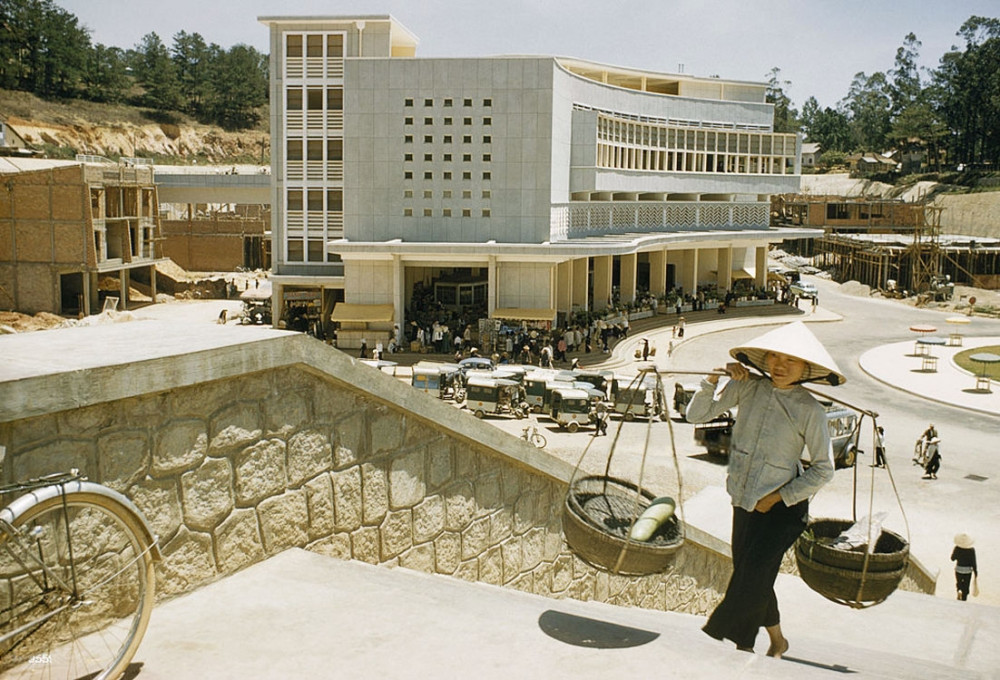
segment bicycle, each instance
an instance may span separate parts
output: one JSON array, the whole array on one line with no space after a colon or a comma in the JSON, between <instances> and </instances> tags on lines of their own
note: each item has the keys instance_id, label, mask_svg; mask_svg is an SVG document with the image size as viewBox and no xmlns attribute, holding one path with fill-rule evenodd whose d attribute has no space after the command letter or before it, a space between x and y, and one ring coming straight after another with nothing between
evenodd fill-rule
<instances>
[{"instance_id":1,"label":"bicycle","mask_svg":"<svg viewBox=\"0 0 1000 680\"><path fill-rule=\"evenodd\" d=\"M108 680L119 677L128 667L144 635L154 603L155 586L154 561L160 559L157 543L140 511L123 494L87 480L74 470L0 487L0 498L16 497L0 510L0 675L6 678L38 675ZM4 448L0 447L0 467Z\"/></svg>"},{"instance_id":2,"label":"bicycle","mask_svg":"<svg viewBox=\"0 0 1000 680\"><path fill-rule=\"evenodd\" d=\"M546 438L540 433L534 424L523 429L523 433L521 438L527 441L534 446L538 448L544 448L547 443Z\"/></svg>"}]
</instances>

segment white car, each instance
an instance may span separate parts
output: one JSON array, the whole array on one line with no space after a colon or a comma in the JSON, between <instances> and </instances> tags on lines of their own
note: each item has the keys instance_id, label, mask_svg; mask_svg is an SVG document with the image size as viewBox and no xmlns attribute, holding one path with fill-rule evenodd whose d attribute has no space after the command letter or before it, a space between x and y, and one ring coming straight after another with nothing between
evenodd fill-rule
<instances>
[{"instance_id":1,"label":"white car","mask_svg":"<svg viewBox=\"0 0 1000 680\"><path fill-rule=\"evenodd\" d=\"M813 298L818 296L818 288L813 284L802 280L791 283L789 289L792 294L802 298Z\"/></svg>"}]
</instances>

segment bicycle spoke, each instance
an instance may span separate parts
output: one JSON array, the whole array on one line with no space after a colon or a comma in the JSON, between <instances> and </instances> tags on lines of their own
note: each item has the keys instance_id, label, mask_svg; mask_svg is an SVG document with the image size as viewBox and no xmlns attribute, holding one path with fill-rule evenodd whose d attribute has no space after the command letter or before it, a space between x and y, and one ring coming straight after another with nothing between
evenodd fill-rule
<instances>
[{"instance_id":1,"label":"bicycle spoke","mask_svg":"<svg viewBox=\"0 0 1000 680\"><path fill-rule=\"evenodd\" d=\"M38 554L34 560L0 560L0 586L5 579L13 598L10 620L0 620L0 634L23 628L26 634L10 651L0 646L0 671L6 677L105 677L105 671L121 672L127 665L144 630L152 603L152 545L137 528L134 517L115 501L98 494L79 493L67 495L65 508L61 497L48 499L24 512L17 522L19 531L6 540L19 544L18 555ZM41 596L38 584L48 584L49 592ZM43 622L33 621L49 609ZM32 609L25 609L23 603L33 601Z\"/></svg>"}]
</instances>

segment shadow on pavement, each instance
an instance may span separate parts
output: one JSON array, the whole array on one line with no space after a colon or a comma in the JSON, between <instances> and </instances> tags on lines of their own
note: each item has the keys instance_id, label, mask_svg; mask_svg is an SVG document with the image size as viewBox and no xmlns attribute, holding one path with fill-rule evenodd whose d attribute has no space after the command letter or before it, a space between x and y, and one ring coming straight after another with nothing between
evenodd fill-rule
<instances>
[{"instance_id":1,"label":"shadow on pavement","mask_svg":"<svg viewBox=\"0 0 1000 680\"><path fill-rule=\"evenodd\" d=\"M651 642L659 637L658 633L551 610L547 610L539 616L539 626L543 632L555 639L570 645L603 649L637 647Z\"/></svg>"}]
</instances>

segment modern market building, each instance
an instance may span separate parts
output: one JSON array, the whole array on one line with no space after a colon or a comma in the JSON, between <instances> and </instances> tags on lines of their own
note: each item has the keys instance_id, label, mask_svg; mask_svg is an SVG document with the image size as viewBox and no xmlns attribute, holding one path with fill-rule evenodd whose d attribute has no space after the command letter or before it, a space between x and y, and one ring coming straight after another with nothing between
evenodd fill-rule
<instances>
[{"instance_id":1,"label":"modern market building","mask_svg":"<svg viewBox=\"0 0 1000 680\"><path fill-rule=\"evenodd\" d=\"M350 322L356 330L338 335L340 347L355 347L375 329L404 328L414 292L433 293L436 305L471 308L492 319L559 325L579 310L598 311L647 293L659 297L678 289L691 294L701 286L729 292L740 279L760 289L766 285L768 245L787 239L813 236L815 229L770 227L770 195L799 191L801 138L775 131L765 83L666 73L554 56L417 58L417 37L391 15L374 16L269 16L258 19L270 29L272 172L272 258L275 310L284 310L297 301L312 299L321 318Z\"/></svg>"}]
</instances>

